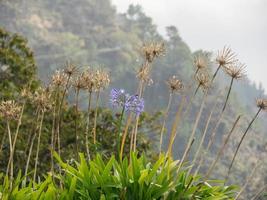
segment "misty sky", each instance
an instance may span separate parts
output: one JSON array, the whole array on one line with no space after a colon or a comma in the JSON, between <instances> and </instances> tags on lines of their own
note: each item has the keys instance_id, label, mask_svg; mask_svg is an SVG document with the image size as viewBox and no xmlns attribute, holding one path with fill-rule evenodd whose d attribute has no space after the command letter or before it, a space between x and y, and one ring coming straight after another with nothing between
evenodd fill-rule
<instances>
[{"instance_id":1,"label":"misty sky","mask_svg":"<svg viewBox=\"0 0 267 200\"><path fill-rule=\"evenodd\" d=\"M193 51L201 48L207 50L216 51L225 45L229 45L238 55L240 61L246 63L248 77L252 80L257 82L262 82L265 89L267 92L267 0L112 0L113 4L117 6L119 12L125 12L129 4L140 4L148 16L152 17L160 32L164 34L164 27L171 25L175 25L178 29L181 36Z\"/></svg>"}]
</instances>

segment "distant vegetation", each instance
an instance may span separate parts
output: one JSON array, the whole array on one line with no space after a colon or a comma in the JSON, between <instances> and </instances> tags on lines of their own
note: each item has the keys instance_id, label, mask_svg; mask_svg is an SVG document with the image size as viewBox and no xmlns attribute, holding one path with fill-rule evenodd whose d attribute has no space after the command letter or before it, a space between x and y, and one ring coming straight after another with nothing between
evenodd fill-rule
<instances>
[{"instance_id":1,"label":"distant vegetation","mask_svg":"<svg viewBox=\"0 0 267 200\"><path fill-rule=\"evenodd\" d=\"M182 80L185 85L190 85L196 71L196 60L198 56L204 57L210 76L215 72L214 54L201 50L192 53L188 47L182 40L176 27L170 26L166 28L166 37L160 36L151 18L146 15L139 6L130 6L126 14L117 14L115 9L107 0L80 0L73 2L67 2L59 0L37 1L30 0L26 2L2 0L0 4L0 16L2 29L0 59L1 67L0 71L2 99L6 100L19 97L22 87L30 86L33 93L40 84L35 73L37 69L39 78L47 85L51 80L51 76L56 69L63 69L66 59L79 66L81 72L89 67L107 69L112 76L109 88L123 88L130 93L134 94L138 85L136 74L142 64L140 57L140 49L144 42L164 41L166 52L164 56L154 62L144 98L148 102L145 110L153 114L142 114L141 123L144 127L139 130L145 133L145 137L138 140L143 142L137 149L144 149L152 158L156 157L154 152L159 149L161 127L157 125L161 118L166 121L163 140L162 149L167 152L172 122L176 114L177 104L183 100L180 95L175 96L169 108L168 116L165 120L164 112L168 103L169 93L168 86L164 83L173 75ZM215 124L220 117L220 109L215 109L207 131L207 136L211 135L216 124L218 126L214 142L209 152L205 152L207 159L199 170L204 173L213 160L237 116L243 114L237 130L232 134L231 139L224 151L224 156L220 159L212 177L223 179L238 143L252 116L256 112L255 101L257 97L264 97L262 87L257 87L244 77L241 82L234 82L224 115L219 123ZM256 121L240 149L240 155L236 160L230 180L234 183L244 183L257 160L257 155L262 155L265 150L266 119ZM229 88L229 77L224 75L220 71L211 90L210 97L204 105L199 124L196 128L195 133L196 139L188 156L192 161L200 143L211 108L216 102L216 98L220 93L225 96ZM202 97L198 91L188 110L187 118L180 123L184 126L179 126L179 134L174 142L173 154L175 158L181 158L185 149L198 113ZM62 109L64 113L62 124L62 131L67 133L62 138L62 147L74 147L75 137L72 132L75 128L76 110L71 105L76 103L74 89L69 89L68 96L69 107L65 101ZM107 133L103 139L105 146L97 148L109 155L110 149L114 150L115 146L109 146L110 136L114 129L113 120L117 121L118 116L114 116L111 111L100 108L99 113L98 126L101 133L104 126ZM25 111L25 125L21 124L21 130L27 130L31 134L20 136L24 140L18 140L18 152L22 153L25 143L30 144L30 139L34 133L34 126L29 128L29 124L35 124L31 120L35 107L29 104ZM245 195L253 195L255 191L266 184L266 168L263 164L257 171L246 190ZM88 91L82 91L79 95L79 114L82 119L86 117ZM49 143L53 116L48 116L44 118L43 130L45 143ZM26 46L26 41L19 36L11 34L8 39L4 37L6 30L19 33L28 39L33 52ZM109 89L101 93L100 105L107 107ZM8 158L8 138L2 141L3 157ZM41 145L40 156L49 159L49 149ZM19 164L16 168L21 168L26 158L17 154L15 158ZM223 107L224 98L219 97L217 108ZM73 156L72 151L67 150L61 154ZM41 167L40 174L47 171L47 165ZM80 122L78 129L85 126L84 122ZM1 133L5 130L4 122L2 122ZM14 45L5 45L14 39ZM23 49L16 55L12 49L17 53L17 49ZM6 159L1 164L4 170ZM30 161L30 166L34 167L34 161ZM164 110L160 113L153 113L158 110ZM204 144L208 145L208 140L205 139ZM94 108L91 113L93 119L94 113ZM37 61L37 68L34 59ZM81 150L86 152L86 148Z\"/></svg>"}]
</instances>

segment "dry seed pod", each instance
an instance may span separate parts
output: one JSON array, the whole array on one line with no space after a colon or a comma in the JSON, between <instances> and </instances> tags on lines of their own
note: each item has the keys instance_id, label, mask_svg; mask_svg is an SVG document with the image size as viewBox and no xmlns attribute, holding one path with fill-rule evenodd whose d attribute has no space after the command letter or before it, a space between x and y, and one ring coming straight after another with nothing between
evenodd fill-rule
<instances>
[{"instance_id":1,"label":"dry seed pod","mask_svg":"<svg viewBox=\"0 0 267 200\"><path fill-rule=\"evenodd\" d=\"M225 67L236 62L237 62L236 55L229 47L224 47L222 50L218 51L216 59L216 64L217 62L220 66Z\"/></svg>"},{"instance_id":2,"label":"dry seed pod","mask_svg":"<svg viewBox=\"0 0 267 200\"><path fill-rule=\"evenodd\" d=\"M153 81L150 77L150 68L148 64L143 64L140 68L136 75L137 78L145 83L149 85L153 83Z\"/></svg>"},{"instance_id":3,"label":"dry seed pod","mask_svg":"<svg viewBox=\"0 0 267 200\"><path fill-rule=\"evenodd\" d=\"M9 101L2 101L0 105L0 115L6 119L7 120L17 120L19 119L19 115L21 110L21 107L16 104L15 101L11 100L7 100Z\"/></svg>"},{"instance_id":4,"label":"dry seed pod","mask_svg":"<svg viewBox=\"0 0 267 200\"><path fill-rule=\"evenodd\" d=\"M171 93L177 92L181 92L184 88L184 86L182 82L181 80L180 82L179 78L178 80L176 76L172 76L167 82L168 85L170 89Z\"/></svg>"},{"instance_id":5,"label":"dry seed pod","mask_svg":"<svg viewBox=\"0 0 267 200\"><path fill-rule=\"evenodd\" d=\"M199 88L200 87L204 90L208 89L210 85L210 81L209 77L207 73L201 73L203 72L199 73L196 75L196 79L199 84Z\"/></svg>"},{"instance_id":6,"label":"dry seed pod","mask_svg":"<svg viewBox=\"0 0 267 200\"><path fill-rule=\"evenodd\" d=\"M63 72L69 77L73 76L74 75L78 72L78 69L75 65L70 62L66 62L66 64L65 64Z\"/></svg>"},{"instance_id":7,"label":"dry seed pod","mask_svg":"<svg viewBox=\"0 0 267 200\"><path fill-rule=\"evenodd\" d=\"M153 42L149 43L147 43L143 45L141 51L142 51L142 55L143 55L146 61L150 63L153 62L154 58L156 58L164 55L166 50L165 51L165 46L163 42L159 43Z\"/></svg>"},{"instance_id":8,"label":"dry seed pod","mask_svg":"<svg viewBox=\"0 0 267 200\"><path fill-rule=\"evenodd\" d=\"M256 102L257 107L265 111L267 111L267 99L257 99Z\"/></svg>"},{"instance_id":9,"label":"dry seed pod","mask_svg":"<svg viewBox=\"0 0 267 200\"><path fill-rule=\"evenodd\" d=\"M60 70L56 70L56 71L52 76L52 84L57 87L60 87L65 86L66 82L67 82L67 78L66 74L62 73Z\"/></svg>"},{"instance_id":10,"label":"dry seed pod","mask_svg":"<svg viewBox=\"0 0 267 200\"><path fill-rule=\"evenodd\" d=\"M243 64L239 62L232 64L224 68L226 73L233 78L237 80L242 78L245 77L245 66L246 68L245 64Z\"/></svg>"}]
</instances>

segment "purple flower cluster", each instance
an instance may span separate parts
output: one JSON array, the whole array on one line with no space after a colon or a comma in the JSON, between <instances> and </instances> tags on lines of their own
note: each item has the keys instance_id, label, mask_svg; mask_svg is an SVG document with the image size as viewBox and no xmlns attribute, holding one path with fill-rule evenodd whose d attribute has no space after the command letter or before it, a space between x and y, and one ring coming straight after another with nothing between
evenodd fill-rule
<instances>
[{"instance_id":1,"label":"purple flower cluster","mask_svg":"<svg viewBox=\"0 0 267 200\"><path fill-rule=\"evenodd\" d=\"M135 113L136 115L140 115L144 110L144 100L137 95L130 95L127 93L125 93L125 90L121 89L112 89L110 94L110 98L111 104L115 107L122 107L127 111Z\"/></svg>"}]
</instances>

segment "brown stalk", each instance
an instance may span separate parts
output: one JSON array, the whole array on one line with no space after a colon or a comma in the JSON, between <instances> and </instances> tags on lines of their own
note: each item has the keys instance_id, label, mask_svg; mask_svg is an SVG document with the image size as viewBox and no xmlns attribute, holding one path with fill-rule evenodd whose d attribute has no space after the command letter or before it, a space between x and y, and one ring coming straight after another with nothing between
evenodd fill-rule
<instances>
[{"instance_id":1,"label":"brown stalk","mask_svg":"<svg viewBox=\"0 0 267 200\"><path fill-rule=\"evenodd\" d=\"M98 108L100 93L100 91L97 91L96 104L95 111L94 120L93 135L93 143L96 144L96 135L97 121Z\"/></svg>"},{"instance_id":2,"label":"brown stalk","mask_svg":"<svg viewBox=\"0 0 267 200\"><path fill-rule=\"evenodd\" d=\"M10 157L8 163L6 175L7 174L9 173L9 169L10 165L13 166L13 162L15 149L17 139L19 131L20 125L21 125L22 117L24 112L24 108L26 103L26 101L24 101L22 106L18 121L15 134L13 142L12 150L12 154L10 154ZM13 171L13 169L10 170Z\"/></svg>"},{"instance_id":3,"label":"brown stalk","mask_svg":"<svg viewBox=\"0 0 267 200\"><path fill-rule=\"evenodd\" d=\"M130 113L127 120L123 135L122 140L120 152L120 157L121 159L123 155L124 147L128 131L130 125L132 120L132 114ZM132 140L131 141L132 143Z\"/></svg>"},{"instance_id":4,"label":"brown stalk","mask_svg":"<svg viewBox=\"0 0 267 200\"><path fill-rule=\"evenodd\" d=\"M79 153L78 138L78 117L79 113L78 108L79 104L78 106L79 100L79 95L80 89L78 88L76 89L75 102L75 138L76 154L77 157L76 157L78 160Z\"/></svg>"},{"instance_id":5,"label":"brown stalk","mask_svg":"<svg viewBox=\"0 0 267 200\"><path fill-rule=\"evenodd\" d=\"M191 144L195 136L195 133L200 120L201 116L204 106L206 98L207 97L206 94L204 94L202 102L198 113L194 124L193 129L189 138L188 142L186 146L186 148L182 157L180 165L184 162L186 158L190 148L191 148Z\"/></svg>"},{"instance_id":6,"label":"brown stalk","mask_svg":"<svg viewBox=\"0 0 267 200\"><path fill-rule=\"evenodd\" d=\"M201 138L200 143L196 152L194 158L192 162L191 168L190 168L188 173L189 175L191 171L194 166L199 155L201 151L204 141L205 140L209 125L213 114L216 108L218 103L218 99L220 95L219 94L216 98L216 100L212 108L209 116L206 123L203 133ZM202 156L201 154L201 159L199 160L202 160ZM199 169L199 166L198 167Z\"/></svg>"},{"instance_id":7,"label":"brown stalk","mask_svg":"<svg viewBox=\"0 0 267 200\"><path fill-rule=\"evenodd\" d=\"M166 122L168 115L172 100L173 96L173 94L171 91L170 93L168 102L167 107L164 113L164 117L163 122L160 133L160 145L159 149L160 151L159 150L160 154L162 150L163 134L165 129Z\"/></svg>"},{"instance_id":8,"label":"brown stalk","mask_svg":"<svg viewBox=\"0 0 267 200\"><path fill-rule=\"evenodd\" d=\"M247 178L245 183L241 189L239 191L236 197L235 196L235 200L239 199L239 198L247 186L249 182L250 183L254 177L255 172L257 172L258 167L262 164L258 161L260 160L258 160L251 172L249 176Z\"/></svg>"},{"instance_id":9,"label":"brown stalk","mask_svg":"<svg viewBox=\"0 0 267 200\"><path fill-rule=\"evenodd\" d=\"M40 122L39 127L38 138L37 143L37 147L35 161L34 174L33 179L34 183L36 179L37 167L38 163L39 151L40 147L41 135L43 122L44 116L45 111L43 110L42 110Z\"/></svg>"},{"instance_id":10,"label":"brown stalk","mask_svg":"<svg viewBox=\"0 0 267 200\"><path fill-rule=\"evenodd\" d=\"M174 121L172 125L171 134L168 146L168 150L167 153L168 157L171 157L172 155L172 150L173 144L177 135L177 129L179 125L181 117L182 112L184 107L184 105L186 101L186 97L184 96L182 96L182 99L180 105L179 104L178 109L176 113Z\"/></svg>"},{"instance_id":11,"label":"brown stalk","mask_svg":"<svg viewBox=\"0 0 267 200\"><path fill-rule=\"evenodd\" d=\"M12 145L13 147L12 142L12 138L11 134L10 125L9 121L7 120L6 124L7 122L7 130L9 142L10 156L12 153ZM10 178L10 182L12 188L13 176L13 170L12 172L13 167L13 163L11 161L11 165Z\"/></svg>"},{"instance_id":12,"label":"brown stalk","mask_svg":"<svg viewBox=\"0 0 267 200\"><path fill-rule=\"evenodd\" d=\"M214 169L214 168L216 165L219 159L222 155L229 140L237 125L241 117L241 115L239 115L233 125L232 129L230 131L227 135L226 139L225 139L223 144L220 148L218 152L216 157L208 170L205 176L205 179L208 179L210 175Z\"/></svg>"},{"instance_id":13,"label":"brown stalk","mask_svg":"<svg viewBox=\"0 0 267 200\"><path fill-rule=\"evenodd\" d=\"M89 142L89 130L90 120L91 104L92 93L93 92L89 91L88 104L87 117L87 121L85 135L86 151L87 155L87 159L90 160Z\"/></svg>"},{"instance_id":14,"label":"brown stalk","mask_svg":"<svg viewBox=\"0 0 267 200\"><path fill-rule=\"evenodd\" d=\"M32 138L30 146L28 155L25 169L25 181L26 179L28 174L28 170L31 156L34 143L37 133L39 118L40 120L40 110L41 109L37 108L37 113L36 126L34 132L34 134Z\"/></svg>"},{"instance_id":15,"label":"brown stalk","mask_svg":"<svg viewBox=\"0 0 267 200\"><path fill-rule=\"evenodd\" d=\"M230 165L228 169L227 175L225 180L227 181L229 177L233 164L238 153L242 143L249 130L254 122L258 116L262 109L261 107L260 107L255 115L252 119L247 128L242 136L240 141L235 152L232 160Z\"/></svg>"}]
</instances>

